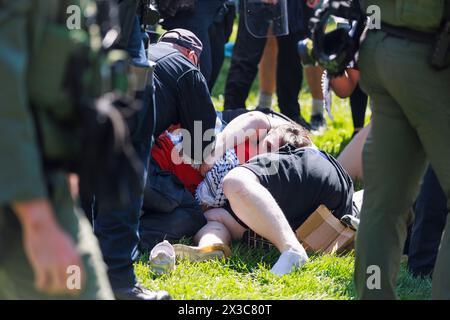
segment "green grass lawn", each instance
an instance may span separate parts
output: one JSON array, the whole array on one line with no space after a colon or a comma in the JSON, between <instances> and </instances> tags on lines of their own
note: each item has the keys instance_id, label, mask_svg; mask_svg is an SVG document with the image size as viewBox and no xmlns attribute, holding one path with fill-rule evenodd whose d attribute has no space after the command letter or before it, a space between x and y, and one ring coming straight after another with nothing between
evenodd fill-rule
<instances>
[{"instance_id":1,"label":"green grass lawn","mask_svg":"<svg viewBox=\"0 0 450 320\"><path fill-rule=\"evenodd\" d=\"M352 252L344 256L328 255L317 255L311 256L310 262L295 272L280 278L273 275L269 272L273 264L277 259L279 254L277 250L265 251L261 249L249 249L241 243L233 243L232 248L233 255L227 260L192 263L185 261L177 261L176 270L169 275L157 276L152 273L147 263L148 255L143 255L135 267L139 280L150 289L167 290L174 299L263 299L355 299L353 284L354 253ZM347 144L353 132L350 109L347 100L343 100L333 97L333 109L334 121L328 120L328 130L322 134L314 136L314 141L318 147L336 156ZM401 299L429 299L431 292L431 280L420 280L410 277L403 263L399 277L397 290ZM217 110L223 109L223 96L226 73L230 62L227 58L217 84L213 91L213 99ZM307 87L303 87L300 99L303 116L309 121L311 106L311 98ZM255 106L257 102L257 81L254 82L248 101L248 106ZM367 120L371 117L368 113Z\"/></svg>"},{"instance_id":2,"label":"green grass lawn","mask_svg":"<svg viewBox=\"0 0 450 320\"><path fill-rule=\"evenodd\" d=\"M282 300L329 299L342 300L355 299L355 293L353 287L353 276L354 256L353 252L344 256L328 255L315 255L310 257L310 261L301 268L292 273L279 278L270 273L270 268L276 260L279 254L277 250L265 251L261 249L250 250L241 243L234 243L232 247L232 256L225 260L219 260L191 263L186 260L177 261L176 269L171 274L159 276L152 273L147 264L146 254L136 264L135 269L138 277L144 286L156 290L168 290L174 299L197 300L226 299L261 300ZM414 280L402 265L398 283L397 293L401 299L429 299L431 292L431 280Z\"/></svg>"}]
</instances>

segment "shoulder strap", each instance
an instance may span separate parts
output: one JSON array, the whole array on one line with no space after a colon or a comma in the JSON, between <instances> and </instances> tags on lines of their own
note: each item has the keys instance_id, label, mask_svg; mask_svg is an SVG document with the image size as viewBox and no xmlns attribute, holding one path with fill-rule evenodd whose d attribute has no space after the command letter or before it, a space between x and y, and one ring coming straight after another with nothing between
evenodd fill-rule
<instances>
[{"instance_id":1,"label":"shoulder strap","mask_svg":"<svg viewBox=\"0 0 450 320\"><path fill-rule=\"evenodd\" d=\"M450 21L450 0L446 0L445 2L444 13L444 20Z\"/></svg>"}]
</instances>

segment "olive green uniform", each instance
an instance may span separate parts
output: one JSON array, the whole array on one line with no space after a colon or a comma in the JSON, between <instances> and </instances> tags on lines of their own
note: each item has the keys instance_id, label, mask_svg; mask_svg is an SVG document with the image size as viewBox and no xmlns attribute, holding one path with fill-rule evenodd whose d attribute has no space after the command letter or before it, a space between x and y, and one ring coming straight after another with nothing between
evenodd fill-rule
<instances>
[{"instance_id":1,"label":"olive green uniform","mask_svg":"<svg viewBox=\"0 0 450 320\"><path fill-rule=\"evenodd\" d=\"M35 125L29 103L29 69L33 62L31 58L36 50L40 50L39 35L42 31L50 10L57 1L45 0L34 1L26 0L5 0L0 2L0 167L0 299L42 299L69 298L65 296L49 296L34 289L34 275L24 252L21 227L10 207L11 202L46 198L51 201L57 220L62 228L74 241L82 258L86 274L86 285L78 298L85 299L112 299L113 295L107 278L106 271L98 244L86 219L72 201L64 172L55 169L44 175L42 155L38 143ZM54 47L55 58L62 49ZM46 81L43 73L42 82ZM60 106L54 105L55 110Z\"/></svg>"},{"instance_id":2,"label":"olive green uniform","mask_svg":"<svg viewBox=\"0 0 450 320\"><path fill-rule=\"evenodd\" d=\"M435 171L446 196L450 200L450 66L438 72L430 66L429 59L433 45L409 40L388 34L381 30L370 30L361 48L358 63L361 73L361 86L372 99L373 107L372 130L364 147L363 160L365 187L364 200L356 244L355 285L359 299L396 299L395 291L401 256L406 236L407 225L411 220L410 209L418 192L419 185L428 160ZM378 5L381 10L381 21L393 26L403 27L422 32L430 32L430 38L436 32L445 14L445 0L368 0L363 2L363 9L370 5ZM433 276L433 299L450 299L450 224L449 215L444 232ZM369 266L379 266L381 278L377 287L377 272Z\"/></svg>"}]
</instances>

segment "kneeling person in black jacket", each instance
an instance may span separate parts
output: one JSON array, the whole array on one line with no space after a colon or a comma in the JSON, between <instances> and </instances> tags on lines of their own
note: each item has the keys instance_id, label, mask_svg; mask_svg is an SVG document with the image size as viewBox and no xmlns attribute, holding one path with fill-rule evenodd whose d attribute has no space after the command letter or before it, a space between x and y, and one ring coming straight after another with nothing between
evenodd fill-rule
<instances>
[{"instance_id":1,"label":"kneeling person in black jacket","mask_svg":"<svg viewBox=\"0 0 450 320\"><path fill-rule=\"evenodd\" d=\"M162 36L158 43L150 46L148 50L149 59L155 63L154 77L155 93L155 106L154 136L157 137L173 124L178 124L189 133L190 148L184 148L184 150L197 150L196 154L186 154L197 163L201 165L203 150L212 142L202 139L207 130L215 128L216 120L216 114L207 83L199 68L199 57L202 51L202 42L191 32L184 29L175 29L167 32ZM200 130L193 130L198 126Z\"/></svg>"},{"instance_id":2,"label":"kneeling person in black jacket","mask_svg":"<svg viewBox=\"0 0 450 320\"><path fill-rule=\"evenodd\" d=\"M148 51L148 57L155 65L154 75L155 99L154 122L149 125L154 125L153 132L154 137L158 137L173 124L179 124L184 131L183 138L187 145L183 144L184 158L190 160L199 165L203 162L203 151L212 141L203 138L208 130L213 133L210 137L214 139L214 129L216 125L216 114L206 80L199 70L199 57L202 51L202 42L191 32L184 29L174 29L165 33L157 44L150 45ZM161 234L161 230L168 231L166 239L177 239L179 234L183 234L192 229L196 230L206 223L198 205L191 194L167 172L163 172L151 159L148 168L148 176L145 190L139 229L140 237L140 248L146 250L151 249Z\"/></svg>"}]
</instances>

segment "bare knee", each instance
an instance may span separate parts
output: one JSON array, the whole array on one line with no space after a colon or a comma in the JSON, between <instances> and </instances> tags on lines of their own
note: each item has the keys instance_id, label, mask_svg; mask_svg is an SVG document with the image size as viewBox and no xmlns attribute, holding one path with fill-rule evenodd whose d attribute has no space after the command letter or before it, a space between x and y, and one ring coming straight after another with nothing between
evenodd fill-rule
<instances>
[{"instance_id":1,"label":"bare knee","mask_svg":"<svg viewBox=\"0 0 450 320\"><path fill-rule=\"evenodd\" d=\"M220 208L213 208L215 209L210 209L203 213L208 222L214 222L214 221L218 222L223 223L224 219L224 215L229 213L224 209Z\"/></svg>"},{"instance_id":2,"label":"bare knee","mask_svg":"<svg viewBox=\"0 0 450 320\"><path fill-rule=\"evenodd\" d=\"M221 222L215 221L209 221L208 223L210 230L219 231L228 231L225 226Z\"/></svg>"},{"instance_id":3,"label":"bare knee","mask_svg":"<svg viewBox=\"0 0 450 320\"><path fill-rule=\"evenodd\" d=\"M215 208L207 211L204 214L208 222L208 226L212 222L216 222L222 224L230 233L233 239L241 239L246 229L236 221L236 219L226 210L222 208Z\"/></svg>"},{"instance_id":4,"label":"bare knee","mask_svg":"<svg viewBox=\"0 0 450 320\"><path fill-rule=\"evenodd\" d=\"M229 197L236 194L244 196L248 193L249 189L249 182L251 182L255 176L254 174L247 169L243 168L235 168L228 173L225 177L223 181L223 189L225 196Z\"/></svg>"},{"instance_id":5,"label":"bare knee","mask_svg":"<svg viewBox=\"0 0 450 320\"><path fill-rule=\"evenodd\" d=\"M201 246L203 245L207 245L215 243L223 243L228 244L231 240L231 235L229 231L226 226L222 223L217 221L208 221L208 223L194 236L194 240L197 244Z\"/></svg>"}]
</instances>

